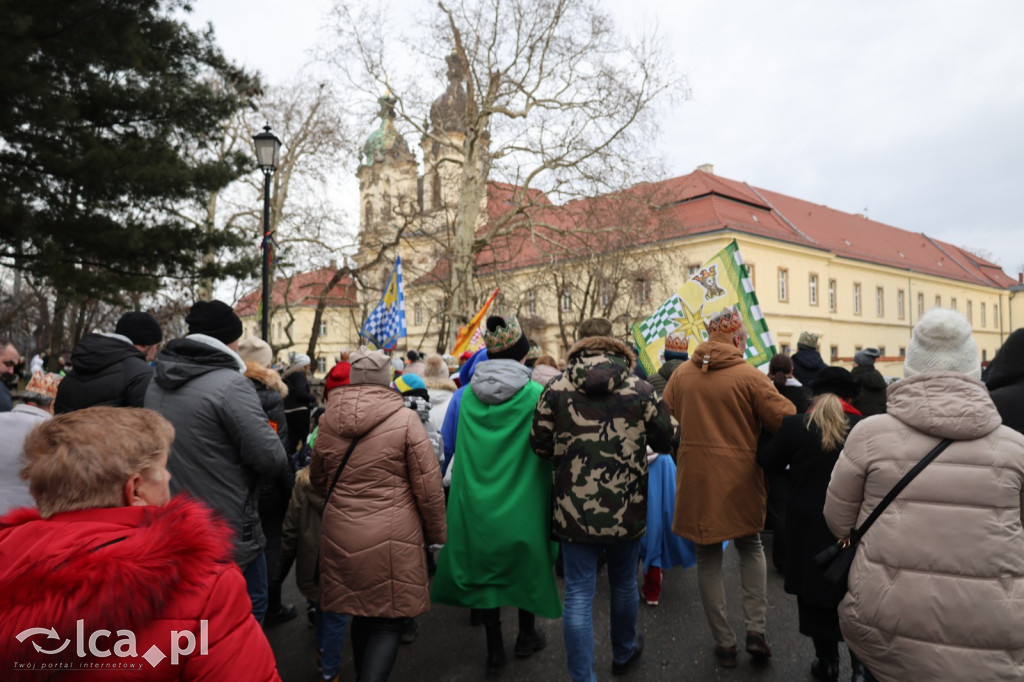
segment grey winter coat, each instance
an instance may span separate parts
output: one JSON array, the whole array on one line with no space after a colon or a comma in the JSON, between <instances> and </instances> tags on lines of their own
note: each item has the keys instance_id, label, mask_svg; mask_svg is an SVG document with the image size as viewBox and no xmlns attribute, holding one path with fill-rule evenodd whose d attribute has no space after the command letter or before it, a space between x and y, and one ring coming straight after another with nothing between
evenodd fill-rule
<instances>
[{"instance_id":1,"label":"grey winter coat","mask_svg":"<svg viewBox=\"0 0 1024 682\"><path fill-rule=\"evenodd\" d=\"M145 407L158 411L174 425L175 436L167 467L172 476L170 484L173 493L184 491L205 502L220 513L235 532L235 560L243 569L260 555L265 543L257 509L258 477L277 478L288 464L281 442L270 425L251 381L244 376L245 365L241 358L221 342L205 335L194 334L182 339L173 339L157 357L154 378L146 392Z\"/></svg>"},{"instance_id":2,"label":"grey winter coat","mask_svg":"<svg viewBox=\"0 0 1024 682\"><path fill-rule=\"evenodd\" d=\"M888 414L866 418L852 429L831 476L824 508L825 519L835 536L846 537L854 526L859 526L896 483L944 437L955 440L906 487L866 533L858 546L849 575L849 592L839 606L840 627L847 644L881 682L984 680L988 682L1024 680L1024 531L1021 526L1024 497L1024 436L1003 425L983 384L956 372L927 372L898 382L888 390Z\"/></svg>"}]
</instances>

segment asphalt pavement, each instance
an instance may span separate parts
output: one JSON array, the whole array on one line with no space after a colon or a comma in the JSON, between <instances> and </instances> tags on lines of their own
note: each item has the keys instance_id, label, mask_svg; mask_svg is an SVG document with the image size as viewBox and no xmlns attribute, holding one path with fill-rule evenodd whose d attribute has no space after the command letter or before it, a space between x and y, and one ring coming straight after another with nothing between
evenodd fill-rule
<instances>
[{"instance_id":1,"label":"asphalt pavement","mask_svg":"<svg viewBox=\"0 0 1024 682\"><path fill-rule=\"evenodd\" d=\"M654 607L641 603L639 621L646 638L644 653L627 675L613 677L608 617L609 606L606 570L600 572L594 611L596 666L598 680L647 681L810 681L809 666L814 657L811 641L797 632L796 599L783 591L783 579L769 566L768 638L774 654L765 666L756 667L742 650L744 634L739 581L738 555L732 545L726 550L724 564L730 621L740 641L739 666L731 671L718 666L713 651L713 641L699 600L695 566L688 569L675 568L665 572L660 604ZM419 617L419 635L413 643L402 646L390 680L394 682L483 682L486 647L483 627L471 627L468 610L434 604L429 612ZM317 680L314 634L302 611L305 603L290 576L285 587L285 600L300 606L299 618L266 631L284 682L313 682ZM543 682L569 679L566 669L561 620L536 619L549 638L547 648L522 661L511 655L518 623L515 608L501 609L509 662L502 679L507 682ZM349 641L347 636L340 680L355 682ZM841 645L842 681L850 678L848 654ZM766 556L771 556L771 534L764 535ZM565 586L558 578L560 590Z\"/></svg>"}]
</instances>

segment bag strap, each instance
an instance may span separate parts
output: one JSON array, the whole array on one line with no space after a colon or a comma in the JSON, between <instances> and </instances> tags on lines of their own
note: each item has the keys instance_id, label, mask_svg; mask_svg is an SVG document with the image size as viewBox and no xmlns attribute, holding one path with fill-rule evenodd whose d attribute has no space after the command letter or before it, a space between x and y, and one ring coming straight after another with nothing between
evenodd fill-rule
<instances>
[{"instance_id":1,"label":"bag strap","mask_svg":"<svg viewBox=\"0 0 1024 682\"><path fill-rule=\"evenodd\" d=\"M952 443L952 439L945 439L941 441L900 480L879 503L860 527L852 530L849 541L853 545L857 544L866 531L880 516L885 509L912 480L945 449Z\"/></svg>"},{"instance_id":2,"label":"bag strap","mask_svg":"<svg viewBox=\"0 0 1024 682\"><path fill-rule=\"evenodd\" d=\"M335 474L324 499L324 503L321 509L321 516L323 516L334 488L354 449L360 438L360 436L356 436L351 442L349 447L344 456Z\"/></svg>"}]
</instances>

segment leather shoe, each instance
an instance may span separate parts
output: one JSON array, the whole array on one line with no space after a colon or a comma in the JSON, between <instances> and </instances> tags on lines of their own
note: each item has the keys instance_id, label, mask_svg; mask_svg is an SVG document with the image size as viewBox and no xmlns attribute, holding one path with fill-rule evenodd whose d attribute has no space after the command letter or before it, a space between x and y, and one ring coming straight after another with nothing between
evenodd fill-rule
<instances>
[{"instance_id":1,"label":"leather shoe","mask_svg":"<svg viewBox=\"0 0 1024 682\"><path fill-rule=\"evenodd\" d=\"M839 672L839 663L837 659L823 658L816 658L812 663L810 672L812 677L820 682L838 682Z\"/></svg>"},{"instance_id":2,"label":"leather shoe","mask_svg":"<svg viewBox=\"0 0 1024 682\"><path fill-rule=\"evenodd\" d=\"M518 658L522 659L529 658L532 654L545 648L547 644L547 639L544 633L540 631L536 631L530 636L524 637L522 634L518 635L514 647L514 655Z\"/></svg>"},{"instance_id":3,"label":"leather shoe","mask_svg":"<svg viewBox=\"0 0 1024 682\"><path fill-rule=\"evenodd\" d=\"M613 675L621 675L626 674L633 665L638 660L642 653L644 648L644 636L642 632L637 632L632 653L628 659L622 663L616 663L613 661L612 671Z\"/></svg>"},{"instance_id":4,"label":"leather shoe","mask_svg":"<svg viewBox=\"0 0 1024 682\"><path fill-rule=\"evenodd\" d=\"M719 665L725 668L737 668L737 647L734 645L727 647L716 645L714 650L717 661Z\"/></svg>"},{"instance_id":5,"label":"leather shoe","mask_svg":"<svg viewBox=\"0 0 1024 682\"><path fill-rule=\"evenodd\" d=\"M755 663L763 662L772 655L771 649L767 642L764 634L753 631L748 631L746 637L746 644L745 649L747 653L751 655Z\"/></svg>"},{"instance_id":6,"label":"leather shoe","mask_svg":"<svg viewBox=\"0 0 1024 682\"><path fill-rule=\"evenodd\" d=\"M282 604L276 611L269 612L264 616L263 625L263 629L268 629L289 621L297 617L297 610L295 606L291 604Z\"/></svg>"}]
</instances>

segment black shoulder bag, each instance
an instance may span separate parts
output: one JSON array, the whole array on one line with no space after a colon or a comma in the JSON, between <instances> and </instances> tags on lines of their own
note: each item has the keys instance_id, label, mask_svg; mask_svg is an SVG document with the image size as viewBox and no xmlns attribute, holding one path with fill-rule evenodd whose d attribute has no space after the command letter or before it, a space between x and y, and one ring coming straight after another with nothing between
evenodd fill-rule
<instances>
[{"instance_id":1,"label":"black shoulder bag","mask_svg":"<svg viewBox=\"0 0 1024 682\"><path fill-rule=\"evenodd\" d=\"M351 442L331 482L325 497L320 516L322 518L325 511L334 488L338 481L341 474L353 452L356 445L360 438L358 435ZM314 571L314 582L319 585L320 569L320 554L318 551Z\"/></svg>"},{"instance_id":2,"label":"black shoulder bag","mask_svg":"<svg viewBox=\"0 0 1024 682\"><path fill-rule=\"evenodd\" d=\"M827 582L835 587L837 602L844 596L848 588L848 576L858 543L868 529L880 516L887 507L908 484L951 443L952 439L945 439L940 442L899 481L879 503L860 527L852 529L849 538L841 539L813 557L813 560L818 567L823 569L823 576Z\"/></svg>"}]
</instances>

